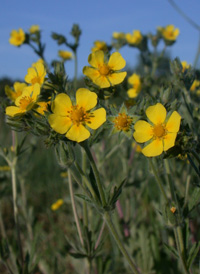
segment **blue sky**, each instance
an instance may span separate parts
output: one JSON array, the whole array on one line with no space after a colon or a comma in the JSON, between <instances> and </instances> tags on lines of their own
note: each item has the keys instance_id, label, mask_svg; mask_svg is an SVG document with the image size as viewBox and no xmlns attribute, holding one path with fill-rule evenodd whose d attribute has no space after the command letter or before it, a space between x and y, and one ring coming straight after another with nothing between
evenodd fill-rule
<instances>
[{"instance_id":1,"label":"blue sky","mask_svg":"<svg viewBox=\"0 0 200 274\"><path fill-rule=\"evenodd\" d=\"M28 31L29 27L34 24L39 24L42 31L42 40L46 45L45 57L49 63L53 59L59 59L56 52L60 49L66 49L65 47L57 45L55 41L51 39L51 31L61 33L67 37L69 41L73 41L70 32L71 28L74 23L79 24L82 31L78 53L78 73L81 77L83 66L88 65L87 59L94 41L97 40L103 40L110 44L113 31L129 33L136 29L140 30L143 34L152 33L156 33L156 26L165 26L169 24L173 24L180 29L180 34L176 43L170 49L172 58L178 57L182 60L186 60L188 63L193 64L198 45L199 33L182 17L174 10L167 0L105 0L100 1L84 0L75 0L71 1L63 0L49 0L19 1L11 0L5 1L1 4L0 19L0 32L1 36L0 51L0 58L1 62L0 71L0 78L6 76L11 77L14 79L18 78L23 80L27 70L38 58L31 49L26 44L19 48L11 45L8 43L10 32L14 29L22 28L24 31ZM199 13L200 9L200 0L175 0L181 9L198 24L200 25ZM134 67L138 50L133 48L125 47L120 52L125 59L128 65ZM74 67L73 61L66 63L66 71L70 77L73 77Z\"/></svg>"}]
</instances>

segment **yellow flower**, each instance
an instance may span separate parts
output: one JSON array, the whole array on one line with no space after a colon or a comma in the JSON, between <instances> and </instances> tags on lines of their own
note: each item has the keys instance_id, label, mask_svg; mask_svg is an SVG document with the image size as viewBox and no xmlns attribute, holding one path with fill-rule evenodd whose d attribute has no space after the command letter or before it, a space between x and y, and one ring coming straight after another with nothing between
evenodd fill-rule
<instances>
[{"instance_id":1,"label":"yellow flower","mask_svg":"<svg viewBox=\"0 0 200 274\"><path fill-rule=\"evenodd\" d=\"M132 85L132 88L127 91L129 92L127 92L129 97L132 98L138 97L137 96L141 90L141 83L140 76L134 73L134 74L131 75L128 79L128 83Z\"/></svg>"},{"instance_id":2,"label":"yellow flower","mask_svg":"<svg viewBox=\"0 0 200 274\"><path fill-rule=\"evenodd\" d=\"M50 104L50 102L37 102L38 107L35 109L39 114L44 115L44 114L48 109L48 104Z\"/></svg>"},{"instance_id":3,"label":"yellow flower","mask_svg":"<svg viewBox=\"0 0 200 274\"><path fill-rule=\"evenodd\" d=\"M182 67L182 72L185 72L188 68L189 70L190 66L186 61L182 61L181 63Z\"/></svg>"},{"instance_id":4,"label":"yellow flower","mask_svg":"<svg viewBox=\"0 0 200 274\"><path fill-rule=\"evenodd\" d=\"M165 27L158 27L157 29L161 34L165 40L174 41L176 40L178 35L179 35L179 29L177 28L175 29L174 25L168 25Z\"/></svg>"},{"instance_id":5,"label":"yellow flower","mask_svg":"<svg viewBox=\"0 0 200 274\"><path fill-rule=\"evenodd\" d=\"M131 33L127 33L125 36L128 43L132 45L136 45L136 46L140 44L143 38L143 37L140 31L138 30L134 30L132 34Z\"/></svg>"},{"instance_id":6,"label":"yellow flower","mask_svg":"<svg viewBox=\"0 0 200 274\"><path fill-rule=\"evenodd\" d=\"M121 32L113 32L112 37L117 40L124 39L125 39L125 33Z\"/></svg>"},{"instance_id":7,"label":"yellow flower","mask_svg":"<svg viewBox=\"0 0 200 274\"><path fill-rule=\"evenodd\" d=\"M105 52L108 50L107 47L106 43L104 41L100 41L98 40L94 42L94 47L91 49L93 53L94 52L100 50L104 51Z\"/></svg>"},{"instance_id":8,"label":"yellow flower","mask_svg":"<svg viewBox=\"0 0 200 274\"><path fill-rule=\"evenodd\" d=\"M190 86L190 91L195 91L197 88L199 91L200 85L200 81L195 79L191 87ZM198 91L197 90L197 92L198 92Z\"/></svg>"},{"instance_id":9,"label":"yellow flower","mask_svg":"<svg viewBox=\"0 0 200 274\"><path fill-rule=\"evenodd\" d=\"M118 113L118 116L113 119L114 126L118 131L122 131L126 132L130 130L131 129L132 119L131 117L124 112L120 113Z\"/></svg>"},{"instance_id":10,"label":"yellow flower","mask_svg":"<svg viewBox=\"0 0 200 274\"><path fill-rule=\"evenodd\" d=\"M152 157L160 155L163 151L167 151L170 148L174 146L176 137L179 130L180 126L181 117L178 112L174 111L171 115L167 121L166 118L167 113L165 108L162 104L158 103L154 105L147 108L146 113L148 119L149 119L150 123L142 120L137 121L134 127L135 131L133 135L135 139L138 143L144 143L150 140L150 143L145 146L142 150L143 154L148 157Z\"/></svg>"},{"instance_id":11,"label":"yellow flower","mask_svg":"<svg viewBox=\"0 0 200 274\"><path fill-rule=\"evenodd\" d=\"M140 145L138 145L135 141L133 142L132 143L132 148L135 149L136 152L141 153L142 151L142 149Z\"/></svg>"},{"instance_id":12,"label":"yellow flower","mask_svg":"<svg viewBox=\"0 0 200 274\"><path fill-rule=\"evenodd\" d=\"M29 28L29 32L32 34L33 34L40 31L40 29L39 25L33 25Z\"/></svg>"},{"instance_id":13,"label":"yellow flower","mask_svg":"<svg viewBox=\"0 0 200 274\"><path fill-rule=\"evenodd\" d=\"M14 102L18 96L19 97L21 95L25 87L27 87L27 84L18 82L15 82L13 88L14 86L14 90L7 85L5 87L5 92L9 99L10 99Z\"/></svg>"},{"instance_id":14,"label":"yellow flower","mask_svg":"<svg viewBox=\"0 0 200 274\"><path fill-rule=\"evenodd\" d=\"M72 141L81 142L89 138L90 136L90 132L85 126L95 130L101 126L106 120L106 112L104 108L100 108L96 110L91 110L96 106L97 102L97 97L96 93L90 91L84 88L79 88L76 93L76 105L73 105L69 96L63 93L58 94L55 99L52 105L52 110L53 114L49 115L49 123L52 128L57 132L61 134L65 134L66 137Z\"/></svg>"},{"instance_id":15,"label":"yellow flower","mask_svg":"<svg viewBox=\"0 0 200 274\"><path fill-rule=\"evenodd\" d=\"M9 43L12 45L16 46L20 46L25 40L25 35L24 31L20 28L17 32L17 30L13 30L10 35Z\"/></svg>"},{"instance_id":16,"label":"yellow flower","mask_svg":"<svg viewBox=\"0 0 200 274\"><path fill-rule=\"evenodd\" d=\"M64 61L72 59L73 55L72 56L72 52L61 50L59 50L58 53L59 57L61 57Z\"/></svg>"},{"instance_id":17,"label":"yellow flower","mask_svg":"<svg viewBox=\"0 0 200 274\"><path fill-rule=\"evenodd\" d=\"M40 85L38 84L33 85L35 86L29 86L25 88L24 88L23 92L15 101L15 106L10 106L6 108L6 115L13 117L15 116L24 114L33 108L35 104L40 93Z\"/></svg>"},{"instance_id":18,"label":"yellow flower","mask_svg":"<svg viewBox=\"0 0 200 274\"><path fill-rule=\"evenodd\" d=\"M61 172L60 175L62 178L66 178L68 175L68 173L66 172Z\"/></svg>"},{"instance_id":19,"label":"yellow flower","mask_svg":"<svg viewBox=\"0 0 200 274\"><path fill-rule=\"evenodd\" d=\"M51 210L54 211L58 210L63 204L64 203L63 199L58 199L56 202L51 205Z\"/></svg>"},{"instance_id":20,"label":"yellow flower","mask_svg":"<svg viewBox=\"0 0 200 274\"><path fill-rule=\"evenodd\" d=\"M104 52L102 51L97 51L95 52L90 54L88 60L88 61L91 66L92 67L86 66L83 69L83 74L84 74L92 80L94 84L95 84L101 88L105 88L110 87L110 86L119 84L123 81L126 76L127 72L120 72L118 71L125 67L126 63L125 61L119 52L115 52L112 54L107 62L104 61Z\"/></svg>"},{"instance_id":21,"label":"yellow flower","mask_svg":"<svg viewBox=\"0 0 200 274\"><path fill-rule=\"evenodd\" d=\"M43 84L46 73L46 70L42 62L41 61L35 62L37 63L32 64L32 67L28 69L28 72L26 76L25 77L25 81L30 84L33 85L37 83L40 85L42 85Z\"/></svg>"}]
</instances>

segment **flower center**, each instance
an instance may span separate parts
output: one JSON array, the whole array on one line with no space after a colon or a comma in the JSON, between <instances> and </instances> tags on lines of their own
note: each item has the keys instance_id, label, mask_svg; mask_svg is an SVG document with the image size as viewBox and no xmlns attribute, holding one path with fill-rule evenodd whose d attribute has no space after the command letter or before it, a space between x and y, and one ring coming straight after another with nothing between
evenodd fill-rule
<instances>
[{"instance_id":1,"label":"flower center","mask_svg":"<svg viewBox=\"0 0 200 274\"><path fill-rule=\"evenodd\" d=\"M119 130L127 131L131 128L130 127L132 121L131 117L127 115L124 113L119 113L118 118L117 116L114 120L114 126Z\"/></svg>"},{"instance_id":2,"label":"flower center","mask_svg":"<svg viewBox=\"0 0 200 274\"><path fill-rule=\"evenodd\" d=\"M39 83L40 85L41 80L39 76L37 76L31 79L31 82L34 86L34 84Z\"/></svg>"},{"instance_id":3,"label":"flower center","mask_svg":"<svg viewBox=\"0 0 200 274\"><path fill-rule=\"evenodd\" d=\"M71 119L72 123L78 126L82 123L87 122L89 122L89 120L91 116L89 113L87 113L83 107L78 107L78 105L74 106L72 106L70 111L68 111L69 115L68 117Z\"/></svg>"},{"instance_id":4,"label":"flower center","mask_svg":"<svg viewBox=\"0 0 200 274\"><path fill-rule=\"evenodd\" d=\"M32 103L33 103L33 99L30 97L25 96L25 97L22 98L19 103L21 111L22 110L26 110L28 106Z\"/></svg>"},{"instance_id":5,"label":"flower center","mask_svg":"<svg viewBox=\"0 0 200 274\"><path fill-rule=\"evenodd\" d=\"M110 74L110 69L108 65L103 64L99 69L100 74L104 76L106 76Z\"/></svg>"},{"instance_id":6,"label":"flower center","mask_svg":"<svg viewBox=\"0 0 200 274\"><path fill-rule=\"evenodd\" d=\"M155 125L153 128L153 131L154 137L161 138L165 136L166 134L166 129L164 125L162 124L157 124L159 125Z\"/></svg>"}]
</instances>

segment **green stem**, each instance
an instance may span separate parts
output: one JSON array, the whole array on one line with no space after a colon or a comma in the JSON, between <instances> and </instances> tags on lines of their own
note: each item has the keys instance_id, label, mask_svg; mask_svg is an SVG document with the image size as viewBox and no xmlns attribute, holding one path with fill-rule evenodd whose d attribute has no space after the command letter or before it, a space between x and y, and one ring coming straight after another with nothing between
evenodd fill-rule
<instances>
[{"instance_id":1,"label":"green stem","mask_svg":"<svg viewBox=\"0 0 200 274\"><path fill-rule=\"evenodd\" d=\"M74 90L78 89L77 88L77 81L78 67L77 53L75 49L74 51Z\"/></svg>"},{"instance_id":2,"label":"green stem","mask_svg":"<svg viewBox=\"0 0 200 274\"><path fill-rule=\"evenodd\" d=\"M126 259L130 266L134 274L139 274L139 270L138 272L137 268L130 255L125 248L122 241L121 240L116 230L111 218L110 214L107 212L105 212L104 215L104 219L111 233L119 248L122 253Z\"/></svg>"},{"instance_id":3,"label":"green stem","mask_svg":"<svg viewBox=\"0 0 200 274\"><path fill-rule=\"evenodd\" d=\"M70 195L72 206L72 208L74 216L75 221L77 228L78 233L80 241L82 246L84 246L83 238L82 235L79 222L77 213L75 203L73 189L72 185L72 181L70 169L68 169L68 177L69 187Z\"/></svg>"},{"instance_id":4,"label":"green stem","mask_svg":"<svg viewBox=\"0 0 200 274\"><path fill-rule=\"evenodd\" d=\"M82 170L78 163L79 162L75 162L75 165L77 169L83 178L84 179L84 183L87 187L92 195L96 202L99 203L99 200L96 194L91 185L91 184L85 174ZM77 182L78 184L78 181L77 176L75 179ZM75 176L73 173L73 177ZM83 188L82 185L81 188ZM80 183L79 184L80 186Z\"/></svg>"},{"instance_id":5,"label":"green stem","mask_svg":"<svg viewBox=\"0 0 200 274\"><path fill-rule=\"evenodd\" d=\"M105 193L104 192L101 181L100 180L99 172L98 171L94 160L90 150L87 144L86 144L82 147L84 148L90 162L90 164L94 173L94 174L98 188L100 194L101 200L103 207L107 206L106 205Z\"/></svg>"},{"instance_id":6,"label":"green stem","mask_svg":"<svg viewBox=\"0 0 200 274\"><path fill-rule=\"evenodd\" d=\"M182 232L180 226L179 226L175 228L174 227L174 231L176 243L178 251L182 266L184 273L187 274L189 273L187 268L185 260L184 247L182 235Z\"/></svg>"},{"instance_id":7,"label":"green stem","mask_svg":"<svg viewBox=\"0 0 200 274\"><path fill-rule=\"evenodd\" d=\"M163 195L164 199L165 199L166 203L168 203L168 199L164 189L161 181L159 176L158 175L158 174L153 162L153 159L150 158L149 161L150 165L155 177L157 183L160 190Z\"/></svg>"},{"instance_id":8,"label":"green stem","mask_svg":"<svg viewBox=\"0 0 200 274\"><path fill-rule=\"evenodd\" d=\"M85 199L83 202L83 215L84 219L83 222L84 220L84 224L87 228L88 226L88 210L87 205ZM86 155L84 151L83 150L82 148L82 169L84 173L86 173L87 163L86 159Z\"/></svg>"}]
</instances>

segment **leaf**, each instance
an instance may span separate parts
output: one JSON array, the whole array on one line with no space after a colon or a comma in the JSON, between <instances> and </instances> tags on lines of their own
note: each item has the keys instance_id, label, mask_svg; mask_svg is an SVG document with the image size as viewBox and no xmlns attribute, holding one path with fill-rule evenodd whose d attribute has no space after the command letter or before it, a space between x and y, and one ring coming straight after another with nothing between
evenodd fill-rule
<instances>
[{"instance_id":1,"label":"leaf","mask_svg":"<svg viewBox=\"0 0 200 274\"><path fill-rule=\"evenodd\" d=\"M180 258L179 257L178 253L174 247L170 246L165 243L164 242L164 246L168 249L168 252L169 250L171 254L172 253L176 258Z\"/></svg>"},{"instance_id":2,"label":"leaf","mask_svg":"<svg viewBox=\"0 0 200 274\"><path fill-rule=\"evenodd\" d=\"M191 194L191 198L189 202L189 209L190 211L194 209L196 205L200 202L200 188L195 188L193 191L192 196Z\"/></svg>"},{"instance_id":3,"label":"leaf","mask_svg":"<svg viewBox=\"0 0 200 274\"><path fill-rule=\"evenodd\" d=\"M82 199L88 203L92 204L91 198L90 200L87 196L80 194L75 194L75 196L81 199Z\"/></svg>"},{"instance_id":4,"label":"leaf","mask_svg":"<svg viewBox=\"0 0 200 274\"><path fill-rule=\"evenodd\" d=\"M80 259L88 257L87 254L77 253L73 253L69 252L70 255L75 258Z\"/></svg>"},{"instance_id":5,"label":"leaf","mask_svg":"<svg viewBox=\"0 0 200 274\"><path fill-rule=\"evenodd\" d=\"M190 269L191 266L199 251L200 247L200 241L197 243L193 244L192 248L190 250L187 262L188 269Z\"/></svg>"},{"instance_id":6,"label":"leaf","mask_svg":"<svg viewBox=\"0 0 200 274\"><path fill-rule=\"evenodd\" d=\"M114 188L114 192L110 199L110 203L111 207L113 205L114 207L114 205L117 201L122 191L122 189L127 181L127 178L125 178L120 184L119 186Z\"/></svg>"}]
</instances>

